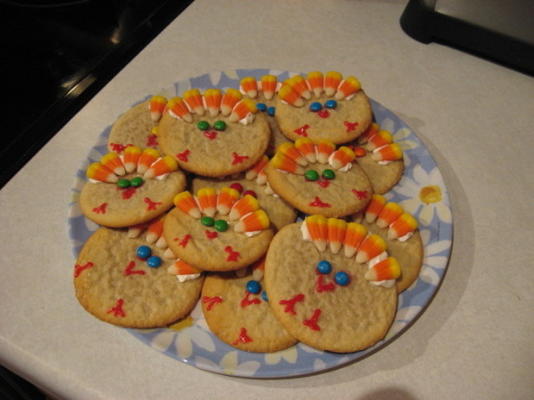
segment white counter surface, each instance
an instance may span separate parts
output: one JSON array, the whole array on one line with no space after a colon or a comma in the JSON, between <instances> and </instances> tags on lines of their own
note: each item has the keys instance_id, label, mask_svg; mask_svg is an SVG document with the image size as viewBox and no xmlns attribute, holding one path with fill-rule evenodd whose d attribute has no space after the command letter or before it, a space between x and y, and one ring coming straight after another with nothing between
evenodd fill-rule
<instances>
[{"instance_id":1,"label":"white counter surface","mask_svg":"<svg viewBox=\"0 0 534 400\"><path fill-rule=\"evenodd\" d=\"M0 362L58 398L78 399L242 399L267 398L316 399L526 399L534 396L534 253L533 172L534 79L517 72L439 44L422 45L403 34L398 22L406 2L389 0L333 1L196 1L93 98L0 192L1 249L0 312ZM359 76L368 94L396 113L413 128L433 154L449 188L454 216L454 247L447 274L434 300L415 324L397 340L370 357L337 370L308 377L273 380L254 380L217 375L192 368L153 350L119 328L98 321L83 310L74 297L72 281L73 257L67 231L67 212L74 175L103 128L115 120L131 103L178 80L208 72L236 68L270 68L293 71L332 70Z\"/></svg>"}]
</instances>

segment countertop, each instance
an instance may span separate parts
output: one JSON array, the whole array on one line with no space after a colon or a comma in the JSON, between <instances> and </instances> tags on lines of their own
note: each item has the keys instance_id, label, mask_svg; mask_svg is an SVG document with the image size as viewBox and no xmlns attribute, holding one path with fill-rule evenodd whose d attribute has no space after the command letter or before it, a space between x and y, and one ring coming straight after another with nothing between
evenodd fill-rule
<instances>
[{"instance_id":1,"label":"countertop","mask_svg":"<svg viewBox=\"0 0 534 400\"><path fill-rule=\"evenodd\" d=\"M393 0L260 2L197 0L120 72L100 93L93 98L0 192L1 249L0 362L55 397L73 399L191 399L314 398L351 399L532 399L534 388L531 369L534 364L534 217L531 211L534 182L531 165L534 116L534 80L529 76L445 46L419 43L404 35L398 22L406 2ZM256 380L223 376L201 371L153 350L119 328L100 322L84 311L75 299L72 282L73 256L67 230L67 215L75 173L102 131L134 102L181 79L209 72L239 68L268 68L293 71L334 70L358 76L369 95L402 117L431 151L443 175L450 194L454 221L454 245L446 276L434 300L414 325L396 340L372 356L332 371L298 379Z\"/></svg>"}]
</instances>

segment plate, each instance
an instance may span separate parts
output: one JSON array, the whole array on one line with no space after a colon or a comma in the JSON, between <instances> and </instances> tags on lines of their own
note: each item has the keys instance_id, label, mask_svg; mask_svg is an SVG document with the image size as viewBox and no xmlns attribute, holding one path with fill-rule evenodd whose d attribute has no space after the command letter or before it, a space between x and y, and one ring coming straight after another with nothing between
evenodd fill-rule
<instances>
[{"instance_id":1,"label":"plate","mask_svg":"<svg viewBox=\"0 0 534 400\"><path fill-rule=\"evenodd\" d=\"M430 153L407 124L378 102L371 100L375 120L385 129L393 133L394 140L403 147L406 167L403 178L385 197L389 200L398 202L418 219L425 250L423 265L418 280L399 296L398 308L395 320L385 338L374 346L365 350L347 354L340 354L318 351L300 343L288 349L274 353L250 353L238 350L220 341L208 328L198 304L190 316L168 328L145 330L125 329L148 346L175 359L201 369L228 375L259 378L272 378L300 376L328 370L360 359L382 348L408 329L430 302L444 277L452 245L452 218L448 193L441 174ZM107 152L106 143L111 129L109 125L103 131L76 174L68 222L73 251L77 256L83 244L98 227L82 215L78 203L79 193L86 180L85 170L89 163L96 161ZM237 88L242 77L274 74L281 81L295 74L287 72L262 69L239 69L230 71L210 73L175 83L172 87L158 92L169 97L176 96L191 88Z\"/></svg>"}]
</instances>

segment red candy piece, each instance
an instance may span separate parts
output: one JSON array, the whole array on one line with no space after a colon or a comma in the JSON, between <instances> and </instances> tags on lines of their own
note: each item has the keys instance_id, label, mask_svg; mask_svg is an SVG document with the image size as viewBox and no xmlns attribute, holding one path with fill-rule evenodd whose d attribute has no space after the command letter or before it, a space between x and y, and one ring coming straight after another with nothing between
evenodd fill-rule
<instances>
[{"instance_id":1,"label":"red candy piece","mask_svg":"<svg viewBox=\"0 0 534 400\"><path fill-rule=\"evenodd\" d=\"M254 341L248 336L246 328L242 327L244 328L241 328L238 338L233 343L233 345L236 345L240 343L248 343Z\"/></svg>"},{"instance_id":2,"label":"red candy piece","mask_svg":"<svg viewBox=\"0 0 534 400\"><path fill-rule=\"evenodd\" d=\"M242 156L234 152L232 154L233 159L232 164L233 165L239 164L243 162L250 157L248 156Z\"/></svg>"},{"instance_id":3,"label":"red candy piece","mask_svg":"<svg viewBox=\"0 0 534 400\"><path fill-rule=\"evenodd\" d=\"M147 205L147 211L154 210L160 205L163 203L159 202L156 202L151 200L150 198L146 197L145 196L144 201Z\"/></svg>"},{"instance_id":4,"label":"red candy piece","mask_svg":"<svg viewBox=\"0 0 534 400\"><path fill-rule=\"evenodd\" d=\"M257 195L255 191L251 190L247 190L242 193L242 196L249 195L254 196L252 197L257 198Z\"/></svg>"},{"instance_id":5,"label":"red candy piece","mask_svg":"<svg viewBox=\"0 0 534 400\"><path fill-rule=\"evenodd\" d=\"M313 314L310 319L305 320L304 319L303 324L313 330L317 331L321 330L317 322L321 314L321 310L319 309L315 309Z\"/></svg>"},{"instance_id":6,"label":"red candy piece","mask_svg":"<svg viewBox=\"0 0 534 400\"><path fill-rule=\"evenodd\" d=\"M307 124L294 130L294 132L298 135L306 137L308 136L307 131L307 130L311 127Z\"/></svg>"},{"instance_id":7,"label":"red candy piece","mask_svg":"<svg viewBox=\"0 0 534 400\"><path fill-rule=\"evenodd\" d=\"M320 198L317 196L316 196L313 202L312 201L309 205L314 207L327 208L331 207L332 206L328 203L322 202Z\"/></svg>"},{"instance_id":8,"label":"red candy piece","mask_svg":"<svg viewBox=\"0 0 534 400\"><path fill-rule=\"evenodd\" d=\"M205 232L206 238L210 239L210 240L218 237L218 232L214 231L205 230Z\"/></svg>"},{"instance_id":9,"label":"red candy piece","mask_svg":"<svg viewBox=\"0 0 534 400\"><path fill-rule=\"evenodd\" d=\"M354 123L346 121L344 121L344 124L346 128L346 132L350 132L355 130L359 124L358 122L354 122Z\"/></svg>"},{"instance_id":10,"label":"red candy piece","mask_svg":"<svg viewBox=\"0 0 534 400\"><path fill-rule=\"evenodd\" d=\"M186 247L189 241L192 237L190 234L186 234L181 240L178 238L173 239L176 241L179 240L181 241L178 244L178 245L184 248Z\"/></svg>"},{"instance_id":11,"label":"red candy piece","mask_svg":"<svg viewBox=\"0 0 534 400\"><path fill-rule=\"evenodd\" d=\"M324 109L323 109L319 111L318 110L317 115L320 117L324 119L324 118L328 118L330 114L328 110Z\"/></svg>"},{"instance_id":12,"label":"red candy piece","mask_svg":"<svg viewBox=\"0 0 534 400\"><path fill-rule=\"evenodd\" d=\"M212 308L217 304L219 304L223 302L223 299L219 296L215 296L211 297L207 296L203 296L202 299L202 303L204 304L208 304L206 308L208 310L206 311L211 311Z\"/></svg>"},{"instance_id":13,"label":"red candy piece","mask_svg":"<svg viewBox=\"0 0 534 400\"><path fill-rule=\"evenodd\" d=\"M224 250L224 251L228 253L228 255L226 261L237 261L240 256L240 253L233 250L231 246L226 246Z\"/></svg>"},{"instance_id":14,"label":"red candy piece","mask_svg":"<svg viewBox=\"0 0 534 400\"><path fill-rule=\"evenodd\" d=\"M75 278L79 277L82 272L88 269L93 267L95 265L91 262L87 262L86 264L82 265L75 265L74 276Z\"/></svg>"},{"instance_id":15,"label":"red candy piece","mask_svg":"<svg viewBox=\"0 0 534 400\"><path fill-rule=\"evenodd\" d=\"M285 305L284 310L284 312L289 313L293 315L296 315L294 308L297 302L299 302L303 301L305 297L304 294L301 293L296 295L292 298L288 300L281 300L278 304Z\"/></svg>"},{"instance_id":16,"label":"red candy piece","mask_svg":"<svg viewBox=\"0 0 534 400\"><path fill-rule=\"evenodd\" d=\"M216 139L217 135L217 133L219 132L215 131L208 130L203 132L204 136L209 139L212 140Z\"/></svg>"},{"instance_id":17,"label":"red candy piece","mask_svg":"<svg viewBox=\"0 0 534 400\"><path fill-rule=\"evenodd\" d=\"M140 275L144 275L145 273L145 271L141 270L136 270L132 269L135 267L135 262L133 261L131 261L126 267L123 273L125 276L137 274Z\"/></svg>"},{"instance_id":18,"label":"red candy piece","mask_svg":"<svg viewBox=\"0 0 534 400\"><path fill-rule=\"evenodd\" d=\"M190 154L191 153L189 149L187 149L182 152L175 155L179 160L184 162L188 162L188 158Z\"/></svg>"},{"instance_id":19,"label":"red candy piece","mask_svg":"<svg viewBox=\"0 0 534 400\"><path fill-rule=\"evenodd\" d=\"M157 136L155 134L151 134L147 136L147 140L146 145L148 147L154 147L158 146Z\"/></svg>"},{"instance_id":20,"label":"red candy piece","mask_svg":"<svg viewBox=\"0 0 534 400\"><path fill-rule=\"evenodd\" d=\"M359 191L355 189L352 189L353 194L357 197L358 200L361 200L366 198L370 195L369 194L368 192L364 190L365 191Z\"/></svg>"},{"instance_id":21,"label":"red candy piece","mask_svg":"<svg viewBox=\"0 0 534 400\"><path fill-rule=\"evenodd\" d=\"M108 314L111 313L115 316L118 317L125 317L126 314L125 313L123 309L124 302L125 301L121 298L117 300L115 306L111 308L111 309L107 311Z\"/></svg>"},{"instance_id":22,"label":"red candy piece","mask_svg":"<svg viewBox=\"0 0 534 400\"><path fill-rule=\"evenodd\" d=\"M97 214L105 214L106 212L107 207L107 203L103 203L97 207L96 207L91 210Z\"/></svg>"},{"instance_id":23,"label":"red candy piece","mask_svg":"<svg viewBox=\"0 0 534 400\"><path fill-rule=\"evenodd\" d=\"M319 293L331 291L335 290L335 284L332 282L325 284L323 281L325 277L325 276L321 274L317 276L315 290Z\"/></svg>"},{"instance_id":24,"label":"red candy piece","mask_svg":"<svg viewBox=\"0 0 534 400\"><path fill-rule=\"evenodd\" d=\"M230 188L232 188L236 190L240 193L242 193L243 189L244 189L242 185L239 183L235 182L230 185Z\"/></svg>"},{"instance_id":25,"label":"red candy piece","mask_svg":"<svg viewBox=\"0 0 534 400\"><path fill-rule=\"evenodd\" d=\"M326 179L323 179L321 178L317 180L316 183L323 188L327 188L330 184L330 180Z\"/></svg>"},{"instance_id":26,"label":"red candy piece","mask_svg":"<svg viewBox=\"0 0 534 400\"><path fill-rule=\"evenodd\" d=\"M254 298L250 299L250 296L253 296L253 294L249 292L246 292L244 298L241 300L240 305L241 307L245 307L254 304L260 304L261 302L258 298Z\"/></svg>"}]
</instances>

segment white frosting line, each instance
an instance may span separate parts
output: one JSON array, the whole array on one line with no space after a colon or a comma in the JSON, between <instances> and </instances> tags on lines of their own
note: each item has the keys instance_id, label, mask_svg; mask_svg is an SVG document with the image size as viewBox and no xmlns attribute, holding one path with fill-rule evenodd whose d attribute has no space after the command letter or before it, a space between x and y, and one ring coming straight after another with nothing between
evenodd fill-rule
<instances>
[{"instance_id":1,"label":"white frosting line","mask_svg":"<svg viewBox=\"0 0 534 400\"><path fill-rule=\"evenodd\" d=\"M185 282L189 280L193 280L199 278L201 274L200 273L198 274L192 274L176 275L178 281L181 283Z\"/></svg>"},{"instance_id":2,"label":"white frosting line","mask_svg":"<svg viewBox=\"0 0 534 400\"><path fill-rule=\"evenodd\" d=\"M311 241L311 236L307 227L307 225L305 221L303 221L300 228L303 238L303 240L307 241Z\"/></svg>"}]
</instances>

